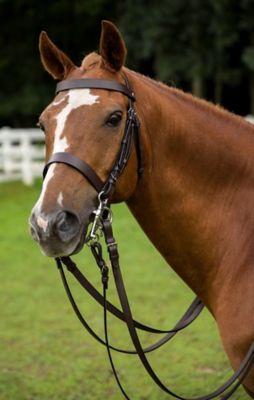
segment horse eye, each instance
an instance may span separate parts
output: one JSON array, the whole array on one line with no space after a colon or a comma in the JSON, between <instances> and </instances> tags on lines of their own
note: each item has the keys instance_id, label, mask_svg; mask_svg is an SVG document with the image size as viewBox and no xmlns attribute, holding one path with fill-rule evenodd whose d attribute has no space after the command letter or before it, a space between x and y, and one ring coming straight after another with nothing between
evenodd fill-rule
<instances>
[{"instance_id":1,"label":"horse eye","mask_svg":"<svg viewBox=\"0 0 254 400\"><path fill-rule=\"evenodd\" d=\"M117 127L122 119L122 113L121 111L117 111L117 112L112 113L109 117L106 122L106 125L110 127Z\"/></svg>"}]
</instances>

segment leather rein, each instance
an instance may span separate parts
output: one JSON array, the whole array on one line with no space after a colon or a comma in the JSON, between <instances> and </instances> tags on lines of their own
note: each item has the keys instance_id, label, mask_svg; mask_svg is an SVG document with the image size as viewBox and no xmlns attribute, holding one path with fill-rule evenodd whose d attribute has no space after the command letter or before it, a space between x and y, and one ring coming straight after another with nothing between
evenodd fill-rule
<instances>
[{"instance_id":1,"label":"leather rein","mask_svg":"<svg viewBox=\"0 0 254 400\"><path fill-rule=\"evenodd\" d=\"M190 399L177 394L163 384L151 366L146 354L159 348L173 338L177 333L185 328L196 319L205 306L199 298L195 299L173 329L160 329L145 325L133 318L119 263L118 247L113 234L112 225L112 217L110 209L110 197L114 190L117 181L127 165L133 144L135 145L138 164L138 178L142 173L143 167L139 131L139 124L133 104L136 98L130 87L126 76L124 85L115 81L94 79L63 80L57 84L56 93L67 90L84 88L117 91L128 97L129 101L124 133L116 161L106 182L102 181L95 171L83 160L70 153L62 152L53 154L46 164L43 173L44 179L51 163L64 163L80 172L90 183L98 193L98 206L94 213L94 218L86 243L90 248L101 274L103 292L102 296L80 270L70 257L61 257L55 259L58 268L67 294L74 311L84 327L95 339L106 347L109 359L115 379L125 399L130 399L120 381L112 357L111 350L132 355L136 354L152 379L162 390L176 399L185 400L209 400L222 395L221 399L227 400L238 388L248 373L254 361L254 342L250 347L239 368L221 387L207 395ZM73 297L63 268L63 264L85 290L103 307L104 323L104 340L98 336L83 317ZM134 347L132 350L123 349L110 345L108 336L107 311L126 324ZM111 266L111 270L116 286L122 310L118 309L106 299L110 271L103 257L102 247L100 241L100 236L104 236ZM156 334L165 335L147 348L143 348L136 330L141 330Z\"/></svg>"}]
</instances>

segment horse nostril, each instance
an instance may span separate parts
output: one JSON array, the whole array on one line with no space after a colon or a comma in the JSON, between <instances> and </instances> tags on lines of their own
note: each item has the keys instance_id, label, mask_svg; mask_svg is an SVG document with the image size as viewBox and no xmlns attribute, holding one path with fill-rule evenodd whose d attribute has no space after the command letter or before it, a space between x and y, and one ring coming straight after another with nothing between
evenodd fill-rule
<instances>
[{"instance_id":1,"label":"horse nostril","mask_svg":"<svg viewBox=\"0 0 254 400\"><path fill-rule=\"evenodd\" d=\"M56 235L64 242L70 241L72 238L76 236L80 229L80 225L78 217L74 214L70 212L66 211L61 211L63 212L58 213L56 217L56 219L53 226L53 229Z\"/></svg>"}]
</instances>

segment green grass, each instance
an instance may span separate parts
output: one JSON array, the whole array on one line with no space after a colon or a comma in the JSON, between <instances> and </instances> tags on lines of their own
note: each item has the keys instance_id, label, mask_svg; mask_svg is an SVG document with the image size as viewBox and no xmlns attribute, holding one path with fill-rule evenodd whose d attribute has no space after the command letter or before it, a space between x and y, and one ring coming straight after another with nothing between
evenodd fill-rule
<instances>
[{"instance_id":1,"label":"green grass","mask_svg":"<svg viewBox=\"0 0 254 400\"><path fill-rule=\"evenodd\" d=\"M105 349L92 339L83 329L73 313L65 294L53 261L41 255L40 250L30 237L27 222L30 211L40 191L40 181L33 188L26 188L20 183L0 184L0 258L1 262L0 277L0 400L76 400L123 399L114 381L106 355ZM135 318L152 325L166 328L172 326L185 310L194 296L162 259L146 238L124 205L114 206L114 229L119 245L124 276ZM227 359L222 348L215 324L206 310L194 324L163 348L149 356L153 366L165 383L181 395L196 396L207 393L216 388L232 373ZM148 377L136 357L114 354L114 359L125 389L132 400L162 400L170 398L158 389ZM102 311L70 277L70 282L78 303L90 323L99 334L103 335ZM131 346L125 327L111 316L109 320L111 342L119 346ZM88 250L84 250L76 259L85 269L92 282L100 289L100 277ZM109 298L117 304L112 277L110 283ZM248 399L243 390L239 390L232 398L239 400ZM147 345L155 339L152 335L142 334L142 342Z\"/></svg>"}]
</instances>

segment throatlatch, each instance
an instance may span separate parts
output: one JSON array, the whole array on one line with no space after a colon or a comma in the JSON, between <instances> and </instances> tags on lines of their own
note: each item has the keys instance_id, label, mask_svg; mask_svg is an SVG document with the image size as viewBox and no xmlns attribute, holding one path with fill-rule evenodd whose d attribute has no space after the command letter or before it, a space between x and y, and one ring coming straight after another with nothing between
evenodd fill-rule
<instances>
[{"instance_id":1,"label":"throatlatch","mask_svg":"<svg viewBox=\"0 0 254 400\"><path fill-rule=\"evenodd\" d=\"M144 367L152 379L162 390L176 399L185 400L194 400L180 396L164 385L152 368L145 354L157 349L174 337L178 332L185 328L196 319L205 306L197 297L192 303L181 319L177 323L173 329L163 330L145 325L133 319L125 287L120 269L118 248L112 230L112 218L109 201L110 197L114 190L115 184L127 165L133 144L136 144L136 153L138 161L138 176L142 173L142 156L139 134L139 123L133 105L135 97L129 86L127 78L125 76L125 85L113 81L82 79L59 82L57 86L57 92L67 90L82 88L92 88L118 91L129 98L125 130L119 151L113 168L106 182L102 182L94 170L84 161L69 153L54 153L44 168L44 178L51 163L64 163L77 170L92 184L98 193L98 206L94 213L94 219L86 241L91 250L101 274L103 290L103 295L101 295L78 268L70 257L56 258L56 263L61 275L65 289L74 311L82 324L95 339L106 346L109 359L117 383L124 397L130 399L124 389L117 374L111 354L111 350L138 356ZM103 307L105 339L101 339L93 330L83 317L73 297L66 278L62 264L66 266L84 289ZM195 400L211 400L219 396L225 400L229 398L237 389L248 373L254 361L254 342L238 369L229 380L219 388L210 394L195 398ZM133 350L121 349L109 344L107 320L107 311L126 323L133 345ZM122 312L107 300L106 296L110 271L113 275L122 309ZM157 334L165 335L152 345L143 349L138 336L137 329ZM103 235L109 255L111 269L109 269L104 259L100 240Z\"/></svg>"}]
</instances>

